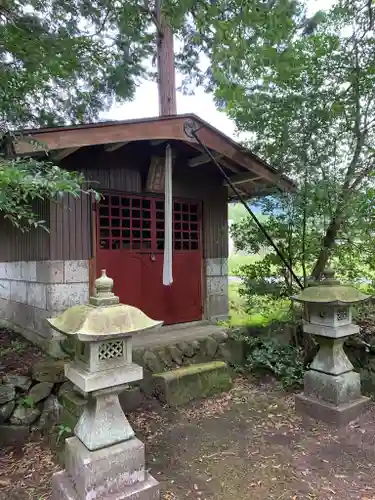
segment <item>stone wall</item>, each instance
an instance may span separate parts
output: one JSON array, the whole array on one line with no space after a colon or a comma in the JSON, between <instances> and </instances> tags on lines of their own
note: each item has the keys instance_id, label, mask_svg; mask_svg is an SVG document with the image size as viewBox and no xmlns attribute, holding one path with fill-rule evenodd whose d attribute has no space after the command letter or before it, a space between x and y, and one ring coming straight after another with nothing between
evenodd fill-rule
<instances>
[{"instance_id":1,"label":"stone wall","mask_svg":"<svg viewBox=\"0 0 375 500\"><path fill-rule=\"evenodd\" d=\"M228 258L212 258L210 259L205 259L205 274L206 278L205 289L206 294L205 299L205 317L213 321L224 320L228 318L229 311L228 288Z\"/></svg>"},{"instance_id":2,"label":"stone wall","mask_svg":"<svg viewBox=\"0 0 375 500\"><path fill-rule=\"evenodd\" d=\"M0 263L0 319L53 356L59 356L59 335L52 331L45 321L47 317L55 316L70 306L86 302L89 297L89 273L88 260L70 260L68 261L44 261L12 262Z\"/></svg>"}]
</instances>

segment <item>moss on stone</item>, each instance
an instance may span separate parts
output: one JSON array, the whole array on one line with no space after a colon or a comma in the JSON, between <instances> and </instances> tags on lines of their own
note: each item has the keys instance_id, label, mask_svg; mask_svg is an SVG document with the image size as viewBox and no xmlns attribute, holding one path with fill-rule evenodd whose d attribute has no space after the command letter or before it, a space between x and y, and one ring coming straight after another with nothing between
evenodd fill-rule
<instances>
[{"instance_id":1,"label":"moss on stone","mask_svg":"<svg viewBox=\"0 0 375 500\"><path fill-rule=\"evenodd\" d=\"M208 363L197 364L162 373L154 374L153 376L156 394L162 402L166 403L171 406L176 406L181 405L193 400L203 398L221 392L229 390L232 385L232 381L229 372L227 364L221 361L216 361Z\"/></svg>"}]
</instances>

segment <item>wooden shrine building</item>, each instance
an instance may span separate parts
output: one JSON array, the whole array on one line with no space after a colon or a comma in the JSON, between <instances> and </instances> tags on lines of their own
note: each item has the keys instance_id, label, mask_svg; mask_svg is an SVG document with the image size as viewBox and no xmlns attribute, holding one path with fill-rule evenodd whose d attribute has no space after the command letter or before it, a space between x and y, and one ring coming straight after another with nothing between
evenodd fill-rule
<instances>
[{"instance_id":1,"label":"wooden shrine building","mask_svg":"<svg viewBox=\"0 0 375 500\"><path fill-rule=\"evenodd\" d=\"M195 139L187 136L184 127L188 121L199 129L198 136L209 149L242 194L248 198L280 190L291 190L294 184L256 156L195 115L170 116L118 122L111 122L24 131L24 137L29 137L48 147L51 160L65 168L83 173L90 186L104 195L98 203L85 194L77 199L66 195L61 202L47 201L38 204L38 211L50 230L36 229L23 234L4 219L0 221L0 316L48 351L54 353L54 338L44 319L53 316L71 305L87 301L95 279L104 267L115 282L115 292L122 302L137 306L152 318L171 324L224 319L228 314L228 201L234 198L219 170ZM163 164L166 143L170 143L173 153L172 193L173 197L172 285L164 287L162 278L165 226ZM45 158L44 149L33 146L25 140L16 144L17 154Z\"/></svg>"}]
</instances>

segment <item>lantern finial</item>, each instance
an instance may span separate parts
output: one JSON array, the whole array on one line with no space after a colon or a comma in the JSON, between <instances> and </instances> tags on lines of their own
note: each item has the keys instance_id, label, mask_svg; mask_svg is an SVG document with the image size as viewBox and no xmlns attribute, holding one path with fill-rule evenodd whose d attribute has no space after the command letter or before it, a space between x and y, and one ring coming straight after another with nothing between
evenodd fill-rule
<instances>
[{"instance_id":1,"label":"lantern finial","mask_svg":"<svg viewBox=\"0 0 375 500\"><path fill-rule=\"evenodd\" d=\"M119 304L119 298L112 292L114 284L113 279L107 276L105 268L101 272L101 276L95 280L95 287L96 293L94 297L90 297L90 304L97 306L106 306L110 305Z\"/></svg>"},{"instance_id":2,"label":"lantern finial","mask_svg":"<svg viewBox=\"0 0 375 500\"><path fill-rule=\"evenodd\" d=\"M335 272L333 268L328 265L327 265L324 270L322 274L323 278L325 279L321 280L321 284L326 285L340 285L340 281L336 279L335 278Z\"/></svg>"}]
</instances>

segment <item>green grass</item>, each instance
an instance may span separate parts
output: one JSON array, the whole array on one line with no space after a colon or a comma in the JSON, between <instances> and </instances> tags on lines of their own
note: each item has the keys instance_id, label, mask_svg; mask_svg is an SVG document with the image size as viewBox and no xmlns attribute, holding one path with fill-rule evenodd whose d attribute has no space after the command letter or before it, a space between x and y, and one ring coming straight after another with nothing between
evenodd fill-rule
<instances>
[{"instance_id":1,"label":"green grass","mask_svg":"<svg viewBox=\"0 0 375 500\"><path fill-rule=\"evenodd\" d=\"M261 260L261 257L257 255L244 255L234 254L229 257L228 262L228 270L229 276L234 276L238 275L238 270L240 266L248 265L260 260Z\"/></svg>"},{"instance_id":2,"label":"green grass","mask_svg":"<svg viewBox=\"0 0 375 500\"><path fill-rule=\"evenodd\" d=\"M240 326L266 326L275 321L286 321L289 317L290 301L286 300L270 301L263 304L259 311L249 314L246 310L246 302L244 298L239 295L239 283L230 283L229 286L229 320L225 322L226 325L231 327Z\"/></svg>"}]
</instances>

